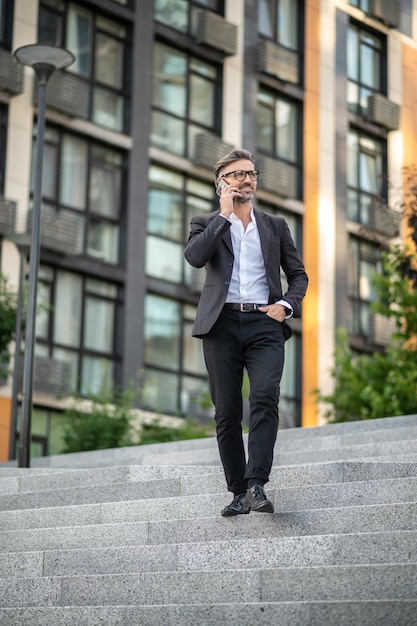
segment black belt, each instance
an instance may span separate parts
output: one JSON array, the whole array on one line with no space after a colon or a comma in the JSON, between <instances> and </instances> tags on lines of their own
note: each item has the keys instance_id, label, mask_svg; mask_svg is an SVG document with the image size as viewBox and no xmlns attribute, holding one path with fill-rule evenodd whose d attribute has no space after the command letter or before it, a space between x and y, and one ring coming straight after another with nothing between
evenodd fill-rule
<instances>
[{"instance_id":1,"label":"black belt","mask_svg":"<svg viewBox=\"0 0 417 626\"><path fill-rule=\"evenodd\" d=\"M269 306L266 304L249 303L243 302L245 303L225 303L224 306L225 309L243 312L254 312L259 311L257 310L261 307Z\"/></svg>"}]
</instances>

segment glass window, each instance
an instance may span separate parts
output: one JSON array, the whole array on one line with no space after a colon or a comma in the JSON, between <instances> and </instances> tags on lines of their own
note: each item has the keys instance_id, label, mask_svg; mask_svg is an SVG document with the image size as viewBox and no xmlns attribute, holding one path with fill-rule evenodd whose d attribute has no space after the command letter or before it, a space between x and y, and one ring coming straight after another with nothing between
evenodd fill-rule
<instances>
[{"instance_id":1,"label":"glass window","mask_svg":"<svg viewBox=\"0 0 417 626\"><path fill-rule=\"evenodd\" d=\"M194 142L189 139L194 137L195 133L204 129L217 133L217 129L219 114L217 110L219 100L218 71L217 67L181 52L158 41L154 48L153 89L153 111L151 140L153 144L168 151L177 153L184 156L192 157L194 153Z\"/></svg>"},{"instance_id":2,"label":"glass window","mask_svg":"<svg viewBox=\"0 0 417 626\"><path fill-rule=\"evenodd\" d=\"M349 219L368 226L372 226L372 201L376 198L384 199L386 195L386 142L371 137L352 130L348 133L347 142L347 178L348 192L347 215Z\"/></svg>"},{"instance_id":3,"label":"glass window","mask_svg":"<svg viewBox=\"0 0 417 626\"><path fill-rule=\"evenodd\" d=\"M12 39L13 16L14 0L0 0L0 46L9 50L11 49Z\"/></svg>"},{"instance_id":4,"label":"glass window","mask_svg":"<svg viewBox=\"0 0 417 626\"><path fill-rule=\"evenodd\" d=\"M143 405L149 408L170 413L188 413L197 398L208 398L208 383L201 342L190 336L196 308L190 305L182 305L178 302L153 294L147 294L145 304L145 372L142 393Z\"/></svg>"},{"instance_id":5,"label":"glass window","mask_svg":"<svg viewBox=\"0 0 417 626\"><path fill-rule=\"evenodd\" d=\"M118 334L121 302L121 292L117 285L110 282L92 278L86 278L76 273L41 265L39 274L38 311L36 322L36 353L52 357L70 364L70 386L74 391L85 395L101 391L103 384L111 386L120 381L115 381L116 364L122 359L118 348L120 341Z\"/></svg>"},{"instance_id":6,"label":"glass window","mask_svg":"<svg viewBox=\"0 0 417 626\"><path fill-rule=\"evenodd\" d=\"M348 29L347 52L347 74L348 78L347 91L348 108L359 115L367 115L369 96L379 92L384 93L386 82L386 69L385 38L378 34L374 34L351 22Z\"/></svg>"},{"instance_id":7,"label":"glass window","mask_svg":"<svg viewBox=\"0 0 417 626\"><path fill-rule=\"evenodd\" d=\"M349 315L348 319L349 331L357 335L366 336L370 335L371 303L375 300L376 294L372 283L374 274L380 269L380 250L377 245L361 240L357 238L351 237L349 241L349 252L347 269L348 273Z\"/></svg>"},{"instance_id":8,"label":"glass window","mask_svg":"<svg viewBox=\"0 0 417 626\"><path fill-rule=\"evenodd\" d=\"M299 132L298 113L298 107L295 103L290 101L270 92L263 90L258 91L257 122L257 145L258 149L275 157L294 163L298 162L298 136Z\"/></svg>"},{"instance_id":9,"label":"glass window","mask_svg":"<svg viewBox=\"0 0 417 626\"><path fill-rule=\"evenodd\" d=\"M6 105L0 103L0 194L4 194L5 176L6 150L7 129L7 125L8 113Z\"/></svg>"},{"instance_id":10,"label":"glass window","mask_svg":"<svg viewBox=\"0 0 417 626\"><path fill-rule=\"evenodd\" d=\"M118 151L95 142L90 142L83 138L47 126L45 133L45 154L43 172L43 195L49 210L66 213L79 222L78 231L77 252L101 261L113 264L122 263L120 243L124 204L122 200L123 190L124 155ZM34 153L32 164L34 168L35 160ZM33 196L33 181L30 189Z\"/></svg>"},{"instance_id":11,"label":"glass window","mask_svg":"<svg viewBox=\"0 0 417 626\"><path fill-rule=\"evenodd\" d=\"M204 8L219 12L220 6L220 0L154 0L154 16L155 20L164 24L176 30L184 32L193 33L195 20L195 12Z\"/></svg>"},{"instance_id":12,"label":"glass window","mask_svg":"<svg viewBox=\"0 0 417 626\"><path fill-rule=\"evenodd\" d=\"M299 35L298 37L300 8L298 0L259 0L257 4L258 6L258 33L264 37L272 39L281 45L294 50L298 50L299 46Z\"/></svg>"},{"instance_id":13,"label":"glass window","mask_svg":"<svg viewBox=\"0 0 417 626\"><path fill-rule=\"evenodd\" d=\"M349 0L349 4L358 8L365 12L369 12L369 0Z\"/></svg>"},{"instance_id":14,"label":"glass window","mask_svg":"<svg viewBox=\"0 0 417 626\"><path fill-rule=\"evenodd\" d=\"M38 407L34 407L32 414L31 433L31 458L37 458L43 456L61 454L63 450L64 446L63 436L64 432L64 422L60 413L43 408ZM21 415L19 412L17 427L17 440L21 427ZM15 455L17 457L17 449Z\"/></svg>"},{"instance_id":15,"label":"glass window","mask_svg":"<svg viewBox=\"0 0 417 626\"><path fill-rule=\"evenodd\" d=\"M60 202L65 205L82 210L86 209L87 158L87 149L88 145L86 141L69 135L64 135L62 149L60 175Z\"/></svg>"},{"instance_id":16,"label":"glass window","mask_svg":"<svg viewBox=\"0 0 417 626\"><path fill-rule=\"evenodd\" d=\"M68 346L78 346L80 342L82 294L82 282L80 277L70 272L59 270L57 274L56 294L54 324L54 342Z\"/></svg>"},{"instance_id":17,"label":"glass window","mask_svg":"<svg viewBox=\"0 0 417 626\"><path fill-rule=\"evenodd\" d=\"M39 13L38 38L40 42L59 45L70 50L75 56L75 61L67 70L79 77L87 85L88 109L86 116L98 124L120 132L125 131L125 107L127 91L127 82L125 76L125 61L128 38L127 28L123 23L111 20L75 3L52 3L47 0L41 0Z\"/></svg>"},{"instance_id":18,"label":"glass window","mask_svg":"<svg viewBox=\"0 0 417 626\"><path fill-rule=\"evenodd\" d=\"M145 325L144 329L145 345L145 361L150 364L163 366L169 369L176 369L178 366L179 350L180 308L177 302L156 296L148 295L145 301Z\"/></svg>"},{"instance_id":19,"label":"glass window","mask_svg":"<svg viewBox=\"0 0 417 626\"><path fill-rule=\"evenodd\" d=\"M162 280L178 283L186 282L191 268L186 263L183 256L184 247L188 237L191 217L212 210L212 202L214 195L214 187L185 177L181 174L154 165L149 168L149 183L147 225L146 258L146 274Z\"/></svg>"}]
</instances>

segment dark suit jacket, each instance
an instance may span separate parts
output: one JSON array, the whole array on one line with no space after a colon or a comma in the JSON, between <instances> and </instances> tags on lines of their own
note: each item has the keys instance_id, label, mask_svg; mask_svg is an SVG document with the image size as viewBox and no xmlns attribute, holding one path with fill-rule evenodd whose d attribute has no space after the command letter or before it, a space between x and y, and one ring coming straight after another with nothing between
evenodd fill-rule
<instances>
[{"instance_id":1,"label":"dark suit jacket","mask_svg":"<svg viewBox=\"0 0 417 626\"><path fill-rule=\"evenodd\" d=\"M226 299L231 277L234 257L230 232L231 222L219 215L220 210L192 218L190 235L184 254L187 261L196 268L206 267L206 280L201 295L192 332L193 337L201 337L208 333L218 318ZM270 215L261 211L254 209L266 271L266 275L270 292L269 303L274 303L283 298L292 305L295 317L300 317L301 302L306 292L308 281L304 266L291 236L287 223L282 217ZM287 292L283 295L280 277L280 266L284 271L289 286ZM292 334L290 326L283 321L284 336L287 340Z\"/></svg>"}]
</instances>

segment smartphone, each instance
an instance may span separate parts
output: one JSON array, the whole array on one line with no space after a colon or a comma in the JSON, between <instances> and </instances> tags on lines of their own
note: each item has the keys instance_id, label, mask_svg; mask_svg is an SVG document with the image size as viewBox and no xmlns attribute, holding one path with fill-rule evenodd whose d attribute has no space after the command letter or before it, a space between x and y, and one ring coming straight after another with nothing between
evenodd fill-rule
<instances>
[{"instance_id":1,"label":"smartphone","mask_svg":"<svg viewBox=\"0 0 417 626\"><path fill-rule=\"evenodd\" d=\"M220 197L221 195L222 188L228 185L224 179L221 179L217 185L216 190L217 193Z\"/></svg>"}]
</instances>

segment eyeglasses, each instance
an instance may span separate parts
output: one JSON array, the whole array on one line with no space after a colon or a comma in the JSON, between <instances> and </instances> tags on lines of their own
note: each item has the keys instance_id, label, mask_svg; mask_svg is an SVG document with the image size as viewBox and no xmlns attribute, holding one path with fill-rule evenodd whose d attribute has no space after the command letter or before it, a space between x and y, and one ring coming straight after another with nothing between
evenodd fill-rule
<instances>
[{"instance_id":1,"label":"eyeglasses","mask_svg":"<svg viewBox=\"0 0 417 626\"><path fill-rule=\"evenodd\" d=\"M248 171L246 170L236 170L224 174L219 178L224 178L230 176L234 176L235 179L240 182L244 181L247 175L249 175L251 181L255 181L257 180L259 175L259 171L255 170Z\"/></svg>"}]
</instances>

